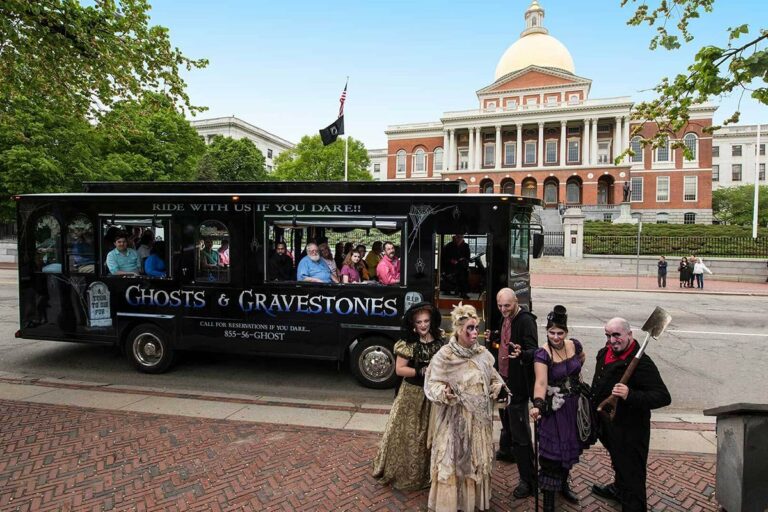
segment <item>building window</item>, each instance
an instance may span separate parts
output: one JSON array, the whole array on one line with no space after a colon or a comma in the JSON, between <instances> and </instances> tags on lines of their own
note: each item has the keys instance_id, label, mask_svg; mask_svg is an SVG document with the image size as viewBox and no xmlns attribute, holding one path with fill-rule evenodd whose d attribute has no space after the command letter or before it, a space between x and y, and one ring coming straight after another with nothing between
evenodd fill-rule
<instances>
[{"instance_id":1,"label":"building window","mask_svg":"<svg viewBox=\"0 0 768 512\"><path fill-rule=\"evenodd\" d=\"M493 112L496 110L496 103L495 101L493 102L488 102L486 105L486 111Z\"/></svg>"},{"instance_id":2,"label":"building window","mask_svg":"<svg viewBox=\"0 0 768 512\"><path fill-rule=\"evenodd\" d=\"M272 159L273 157L273 150L271 149L267 149L267 158Z\"/></svg>"},{"instance_id":3,"label":"building window","mask_svg":"<svg viewBox=\"0 0 768 512\"><path fill-rule=\"evenodd\" d=\"M641 137L637 136L632 138L630 143L633 154L631 158L631 162L636 163L643 162L643 147L641 141Z\"/></svg>"},{"instance_id":4,"label":"building window","mask_svg":"<svg viewBox=\"0 0 768 512\"><path fill-rule=\"evenodd\" d=\"M643 202L643 177L631 177L631 185L630 202Z\"/></svg>"},{"instance_id":5,"label":"building window","mask_svg":"<svg viewBox=\"0 0 768 512\"><path fill-rule=\"evenodd\" d=\"M552 107L557 106L558 100L557 102L558 98L554 96L550 96L546 98L546 106L548 107Z\"/></svg>"},{"instance_id":6,"label":"building window","mask_svg":"<svg viewBox=\"0 0 768 512\"><path fill-rule=\"evenodd\" d=\"M732 148L732 156L742 156L742 146L740 145L733 145Z\"/></svg>"},{"instance_id":7,"label":"building window","mask_svg":"<svg viewBox=\"0 0 768 512\"><path fill-rule=\"evenodd\" d=\"M396 174L400 176L404 176L406 172L406 152L403 150L399 150L396 154Z\"/></svg>"},{"instance_id":8,"label":"building window","mask_svg":"<svg viewBox=\"0 0 768 512\"><path fill-rule=\"evenodd\" d=\"M566 184L566 199L567 203L572 204L581 204L581 181L577 178L570 178Z\"/></svg>"},{"instance_id":9,"label":"building window","mask_svg":"<svg viewBox=\"0 0 768 512\"><path fill-rule=\"evenodd\" d=\"M546 141L545 148L546 152L545 163L557 163L557 141Z\"/></svg>"},{"instance_id":10,"label":"building window","mask_svg":"<svg viewBox=\"0 0 768 512\"><path fill-rule=\"evenodd\" d=\"M547 204L556 204L558 201L558 190L559 186L557 181L550 179L544 183L544 202Z\"/></svg>"},{"instance_id":11,"label":"building window","mask_svg":"<svg viewBox=\"0 0 768 512\"><path fill-rule=\"evenodd\" d=\"M597 156L599 164L610 164L610 159L611 143L608 141L604 141L602 142L598 142Z\"/></svg>"},{"instance_id":12,"label":"building window","mask_svg":"<svg viewBox=\"0 0 768 512\"><path fill-rule=\"evenodd\" d=\"M493 194L494 192L494 183L493 181L489 179L484 179L480 184L480 188L479 192L482 194Z\"/></svg>"},{"instance_id":13,"label":"building window","mask_svg":"<svg viewBox=\"0 0 768 512\"><path fill-rule=\"evenodd\" d=\"M373 169L374 173L380 173L381 169L381 165L377 163L375 165L374 163Z\"/></svg>"},{"instance_id":14,"label":"building window","mask_svg":"<svg viewBox=\"0 0 768 512\"><path fill-rule=\"evenodd\" d=\"M719 146L713 146L712 149L712 156L715 157L719 157Z\"/></svg>"},{"instance_id":15,"label":"building window","mask_svg":"<svg viewBox=\"0 0 768 512\"><path fill-rule=\"evenodd\" d=\"M484 146L484 155L483 164L484 166L493 167L495 164L495 143L485 143Z\"/></svg>"},{"instance_id":16,"label":"building window","mask_svg":"<svg viewBox=\"0 0 768 512\"><path fill-rule=\"evenodd\" d=\"M697 153L697 147L698 139L696 135L692 133L689 133L684 136L683 140L684 144L691 154L691 160L695 162L698 158Z\"/></svg>"},{"instance_id":17,"label":"building window","mask_svg":"<svg viewBox=\"0 0 768 512\"><path fill-rule=\"evenodd\" d=\"M525 142L525 164L536 164L536 142Z\"/></svg>"},{"instance_id":18,"label":"building window","mask_svg":"<svg viewBox=\"0 0 768 512\"><path fill-rule=\"evenodd\" d=\"M715 163L712 167L712 181L714 182L718 182L719 180L719 165Z\"/></svg>"},{"instance_id":19,"label":"building window","mask_svg":"<svg viewBox=\"0 0 768 512\"><path fill-rule=\"evenodd\" d=\"M444 151L442 148L438 147L433 152L434 157L433 168L434 171L439 172L443 169L443 165Z\"/></svg>"},{"instance_id":20,"label":"building window","mask_svg":"<svg viewBox=\"0 0 768 512\"><path fill-rule=\"evenodd\" d=\"M502 183L502 192L508 194L514 194L515 190L515 184L514 180L508 179Z\"/></svg>"},{"instance_id":21,"label":"building window","mask_svg":"<svg viewBox=\"0 0 768 512\"><path fill-rule=\"evenodd\" d=\"M467 183L463 179L459 179L458 181L457 179L459 186L459 191L460 193L464 193L467 191L468 187Z\"/></svg>"},{"instance_id":22,"label":"building window","mask_svg":"<svg viewBox=\"0 0 768 512\"><path fill-rule=\"evenodd\" d=\"M684 214L684 224L695 224L696 218L696 214L692 212L688 212Z\"/></svg>"},{"instance_id":23,"label":"building window","mask_svg":"<svg viewBox=\"0 0 768 512\"><path fill-rule=\"evenodd\" d=\"M567 158L569 163L574 163L579 161L580 144L578 139L576 140L568 140L568 154Z\"/></svg>"},{"instance_id":24,"label":"building window","mask_svg":"<svg viewBox=\"0 0 768 512\"><path fill-rule=\"evenodd\" d=\"M426 156L425 152L422 148L418 148L414 154L413 171L414 174L424 174L426 169Z\"/></svg>"},{"instance_id":25,"label":"building window","mask_svg":"<svg viewBox=\"0 0 768 512\"><path fill-rule=\"evenodd\" d=\"M668 220L669 216L668 213L664 212L658 212L656 216L656 223L659 224L668 224Z\"/></svg>"},{"instance_id":26,"label":"building window","mask_svg":"<svg viewBox=\"0 0 768 512\"><path fill-rule=\"evenodd\" d=\"M537 99L535 98L530 98L526 99L526 108L532 108L536 107L537 103Z\"/></svg>"},{"instance_id":27,"label":"building window","mask_svg":"<svg viewBox=\"0 0 768 512\"><path fill-rule=\"evenodd\" d=\"M516 165L516 143L512 142L505 142L504 147L505 154L504 159L505 165Z\"/></svg>"},{"instance_id":28,"label":"building window","mask_svg":"<svg viewBox=\"0 0 768 512\"><path fill-rule=\"evenodd\" d=\"M765 163L760 163L759 166L758 179L763 182L766 178L765 171Z\"/></svg>"},{"instance_id":29,"label":"building window","mask_svg":"<svg viewBox=\"0 0 768 512\"><path fill-rule=\"evenodd\" d=\"M579 103L579 95L577 94L570 94L568 98L568 104L570 105L574 105Z\"/></svg>"},{"instance_id":30,"label":"building window","mask_svg":"<svg viewBox=\"0 0 768 512\"><path fill-rule=\"evenodd\" d=\"M579 136L580 134L580 128L578 127L567 127L567 135L570 136Z\"/></svg>"},{"instance_id":31,"label":"building window","mask_svg":"<svg viewBox=\"0 0 768 512\"><path fill-rule=\"evenodd\" d=\"M759 149L759 154L762 156L766 155L765 154L765 144L760 144Z\"/></svg>"},{"instance_id":32,"label":"building window","mask_svg":"<svg viewBox=\"0 0 768 512\"><path fill-rule=\"evenodd\" d=\"M684 176L684 201L697 201L697 192L698 176Z\"/></svg>"},{"instance_id":33,"label":"building window","mask_svg":"<svg viewBox=\"0 0 768 512\"><path fill-rule=\"evenodd\" d=\"M468 149L460 149L458 153L459 153L459 169L464 170L468 169Z\"/></svg>"},{"instance_id":34,"label":"building window","mask_svg":"<svg viewBox=\"0 0 768 512\"><path fill-rule=\"evenodd\" d=\"M656 162L671 162L670 153L670 144L668 139L664 139L661 144L656 150Z\"/></svg>"},{"instance_id":35,"label":"building window","mask_svg":"<svg viewBox=\"0 0 768 512\"><path fill-rule=\"evenodd\" d=\"M656 201L661 202L665 202L669 201L669 188L670 180L669 176L658 176L656 182Z\"/></svg>"},{"instance_id":36,"label":"building window","mask_svg":"<svg viewBox=\"0 0 768 512\"><path fill-rule=\"evenodd\" d=\"M505 109L508 110L513 110L517 109L517 100L513 99L507 99L505 105Z\"/></svg>"},{"instance_id":37,"label":"building window","mask_svg":"<svg viewBox=\"0 0 768 512\"><path fill-rule=\"evenodd\" d=\"M732 164L732 181L741 181L742 179L742 165L740 164Z\"/></svg>"}]
</instances>

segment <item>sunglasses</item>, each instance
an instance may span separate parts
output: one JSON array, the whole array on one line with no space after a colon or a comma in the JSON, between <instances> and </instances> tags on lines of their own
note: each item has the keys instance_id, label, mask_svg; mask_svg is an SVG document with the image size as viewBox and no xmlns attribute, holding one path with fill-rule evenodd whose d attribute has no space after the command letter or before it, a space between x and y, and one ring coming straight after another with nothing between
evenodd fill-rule
<instances>
[{"instance_id":1,"label":"sunglasses","mask_svg":"<svg viewBox=\"0 0 768 512\"><path fill-rule=\"evenodd\" d=\"M623 333L618 332L614 332L612 333L605 333L606 338L621 338L623 335Z\"/></svg>"}]
</instances>

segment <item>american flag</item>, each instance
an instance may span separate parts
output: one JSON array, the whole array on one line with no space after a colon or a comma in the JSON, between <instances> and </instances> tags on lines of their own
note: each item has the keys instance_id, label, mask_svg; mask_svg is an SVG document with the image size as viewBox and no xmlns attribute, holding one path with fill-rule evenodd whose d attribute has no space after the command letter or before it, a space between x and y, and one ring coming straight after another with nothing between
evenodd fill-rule
<instances>
[{"instance_id":1,"label":"american flag","mask_svg":"<svg viewBox=\"0 0 768 512\"><path fill-rule=\"evenodd\" d=\"M340 105L338 118L343 116L344 107L345 99L346 101L347 90L348 80L343 90L340 97Z\"/></svg>"}]
</instances>

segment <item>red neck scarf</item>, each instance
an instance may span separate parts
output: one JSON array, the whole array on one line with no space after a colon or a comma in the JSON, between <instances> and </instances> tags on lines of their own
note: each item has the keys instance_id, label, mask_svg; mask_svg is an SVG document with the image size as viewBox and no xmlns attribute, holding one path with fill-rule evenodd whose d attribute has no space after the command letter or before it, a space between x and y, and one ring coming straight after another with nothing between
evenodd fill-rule
<instances>
[{"instance_id":1,"label":"red neck scarf","mask_svg":"<svg viewBox=\"0 0 768 512\"><path fill-rule=\"evenodd\" d=\"M616 355L614 353L611 349L609 343L606 343L606 349L607 347L604 363L606 364L610 364L617 361L622 361L627 359L633 352L637 342L633 339L631 343L623 353Z\"/></svg>"}]
</instances>

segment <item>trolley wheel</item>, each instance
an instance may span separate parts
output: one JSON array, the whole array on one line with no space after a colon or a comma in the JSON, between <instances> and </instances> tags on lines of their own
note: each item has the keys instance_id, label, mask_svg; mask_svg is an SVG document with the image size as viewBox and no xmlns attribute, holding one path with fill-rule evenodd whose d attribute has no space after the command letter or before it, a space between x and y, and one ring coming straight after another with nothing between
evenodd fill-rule
<instances>
[{"instance_id":1,"label":"trolley wheel","mask_svg":"<svg viewBox=\"0 0 768 512\"><path fill-rule=\"evenodd\" d=\"M392 342L383 338L374 337L359 341L351 351L350 364L351 371L361 384L369 388L384 389L393 387L398 379L395 370L395 364L396 358L394 354Z\"/></svg>"},{"instance_id":2,"label":"trolley wheel","mask_svg":"<svg viewBox=\"0 0 768 512\"><path fill-rule=\"evenodd\" d=\"M143 324L134 328L128 336L126 343L126 353L129 359L140 372L155 374L163 373L169 368L173 361L174 353L166 335L161 329L154 325L148 324Z\"/></svg>"}]
</instances>

